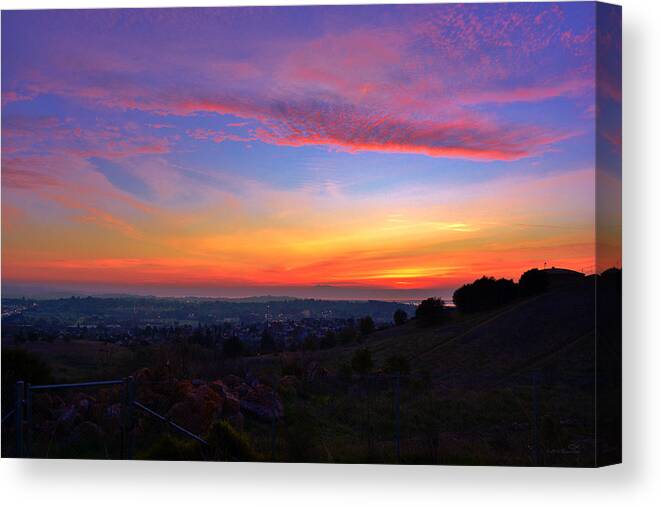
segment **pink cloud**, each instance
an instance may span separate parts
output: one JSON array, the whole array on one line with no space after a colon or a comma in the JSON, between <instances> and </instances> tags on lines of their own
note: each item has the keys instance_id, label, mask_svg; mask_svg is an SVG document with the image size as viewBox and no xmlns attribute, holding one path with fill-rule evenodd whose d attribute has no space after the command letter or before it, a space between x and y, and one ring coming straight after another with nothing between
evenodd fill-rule
<instances>
[{"instance_id":1,"label":"pink cloud","mask_svg":"<svg viewBox=\"0 0 661 507\"><path fill-rule=\"evenodd\" d=\"M560 81L537 64L536 81L526 86L510 86L524 71L529 76L537 54L554 44L589 45L595 35L589 31L576 33L560 28L564 15L561 6L544 7L496 8L479 14L477 8L466 6L446 6L428 9L426 17L409 20L406 31L385 26L328 32L311 39L286 40L242 60L211 59L177 48L152 56L137 46L129 59L105 47L69 47L57 76L30 75L23 84L30 94L56 94L93 106L125 111L136 110L162 116L210 114L228 115L258 123L256 134L262 142L289 146L318 145L350 151L387 151L484 160L513 160L537 154L549 145L573 135L537 125L512 124L493 115L479 117L472 105L494 103L537 102L560 97L577 97L592 86L592 80L578 75ZM116 132L106 128L94 131L96 141L84 132L73 132L78 144L68 148L78 156L128 157L134 155L167 153L169 140ZM198 129L186 132L191 137L215 142L252 140L253 136L239 136L218 130ZM202 79L197 82L189 80L192 75ZM141 79L146 71L152 80ZM144 83L158 81L158 87ZM154 123L154 129L166 124Z\"/></svg>"},{"instance_id":2,"label":"pink cloud","mask_svg":"<svg viewBox=\"0 0 661 507\"><path fill-rule=\"evenodd\" d=\"M576 79L556 84L548 85L521 87L499 90L490 90L482 92L476 92L464 95L459 99L466 104L489 103L535 102L547 100L563 96L573 96L589 90L594 86L594 79Z\"/></svg>"},{"instance_id":3,"label":"pink cloud","mask_svg":"<svg viewBox=\"0 0 661 507\"><path fill-rule=\"evenodd\" d=\"M255 140L255 137L248 137L230 133L227 133L221 130L204 129L200 128L187 131L188 135L192 138L198 140L210 140L216 143L221 143L226 141L247 142Z\"/></svg>"},{"instance_id":4,"label":"pink cloud","mask_svg":"<svg viewBox=\"0 0 661 507\"><path fill-rule=\"evenodd\" d=\"M349 107L320 107L316 104L310 107L282 105L276 121L268 122L267 127L257 129L257 136L263 141L278 145L301 146L306 144L335 146L348 151L375 151L424 154L435 157L465 158L477 160L514 160L537 154L545 146L559 141L573 134L556 133L535 127L517 127L497 125L479 118L463 119L445 121L415 121L368 112Z\"/></svg>"}]
</instances>

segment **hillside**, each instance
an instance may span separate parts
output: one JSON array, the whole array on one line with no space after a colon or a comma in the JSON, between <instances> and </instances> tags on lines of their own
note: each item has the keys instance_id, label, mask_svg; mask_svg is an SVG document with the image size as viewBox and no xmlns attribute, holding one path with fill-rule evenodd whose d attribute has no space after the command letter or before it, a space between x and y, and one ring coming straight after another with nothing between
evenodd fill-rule
<instances>
[{"instance_id":1,"label":"hillside","mask_svg":"<svg viewBox=\"0 0 661 507\"><path fill-rule=\"evenodd\" d=\"M43 358L54 357L57 371L79 380L86 380L95 366L105 377L137 373L139 401L201 435L217 417L231 423L258 455L282 461L480 464L594 465L595 452L616 454L620 450L595 448L595 279L584 278L575 283L556 286L538 296L522 298L494 310L466 315L448 308L445 323L431 327L419 327L415 320L374 332L358 341L324 350L303 350L228 359L199 347L182 348L178 345L148 345L130 349L120 348L100 364L92 342L33 343L28 346ZM599 311L608 318L604 351L617 341L619 292L601 291ZM162 429L141 418L139 423L143 455L148 456ZM403 356L410 366L411 374L402 376L399 385L396 376L382 373L392 356ZM374 364L369 376L350 371L357 350L368 349ZM52 417L73 410L73 399L52 399L46 411ZM609 399L599 400L602 411L616 410L619 396L614 388ZM618 421L605 419L604 431L619 432ZM160 458L184 451L167 446L158 450ZM86 398L93 407L102 400L119 396L109 392L105 396ZM68 456L68 437L62 436L63 455ZM104 428L103 417L93 424ZM89 415L79 415L83 425ZM52 449L46 440L41 448ZM607 368L617 369L615 360Z\"/></svg>"}]
</instances>

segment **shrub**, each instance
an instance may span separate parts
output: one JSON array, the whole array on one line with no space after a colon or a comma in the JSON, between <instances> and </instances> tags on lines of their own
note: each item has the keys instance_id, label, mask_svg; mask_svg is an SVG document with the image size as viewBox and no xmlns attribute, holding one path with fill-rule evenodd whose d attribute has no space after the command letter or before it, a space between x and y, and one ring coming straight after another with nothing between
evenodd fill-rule
<instances>
[{"instance_id":1,"label":"shrub","mask_svg":"<svg viewBox=\"0 0 661 507\"><path fill-rule=\"evenodd\" d=\"M219 461L257 461L261 458L252 446L246 434L237 430L226 421L217 421L211 425L205 438L209 445L207 450L211 459Z\"/></svg>"},{"instance_id":2,"label":"shrub","mask_svg":"<svg viewBox=\"0 0 661 507\"><path fill-rule=\"evenodd\" d=\"M519 280L519 286L521 294L525 296L529 296L539 294L547 290L549 285L548 272L534 268L523 273Z\"/></svg>"},{"instance_id":3,"label":"shrub","mask_svg":"<svg viewBox=\"0 0 661 507\"><path fill-rule=\"evenodd\" d=\"M347 326L341 330L338 334L338 339L340 343L344 344L348 344L356 340L356 333L355 329L351 326Z\"/></svg>"},{"instance_id":4,"label":"shrub","mask_svg":"<svg viewBox=\"0 0 661 507\"><path fill-rule=\"evenodd\" d=\"M168 433L165 433L159 438L145 451L141 452L136 455L136 459L149 460L172 461L182 460L187 461L202 460L202 455L199 443L191 441L185 441L175 437Z\"/></svg>"},{"instance_id":5,"label":"shrub","mask_svg":"<svg viewBox=\"0 0 661 507\"><path fill-rule=\"evenodd\" d=\"M363 348L356 351L352 357L351 366L353 370L357 373L362 374L366 374L370 372L373 367L373 363L370 351L366 348Z\"/></svg>"},{"instance_id":6,"label":"shrub","mask_svg":"<svg viewBox=\"0 0 661 507\"><path fill-rule=\"evenodd\" d=\"M395 325L403 325L408 319L408 314L402 309L398 309L394 312L393 319Z\"/></svg>"},{"instance_id":7,"label":"shrub","mask_svg":"<svg viewBox=\"0 0 661 507\"><path fill-rule=\"evenodd\" d=\"M366 316L359 320L360 335L366 336L372 333L375 329L375 324L371 316Z\"/></svg>"},{"instance_id":8,"label":"shrub","mask_svg":"<svg viewBox=\"0 0 661 507\"><path fill-rule=\"evenodd\" d=\"M416 309L416 320L418 324L424 326L438 324L442 322L444 318L444 305L442 300L438 298L428 298L421 302Z\"/></svg>"}]
</instances>

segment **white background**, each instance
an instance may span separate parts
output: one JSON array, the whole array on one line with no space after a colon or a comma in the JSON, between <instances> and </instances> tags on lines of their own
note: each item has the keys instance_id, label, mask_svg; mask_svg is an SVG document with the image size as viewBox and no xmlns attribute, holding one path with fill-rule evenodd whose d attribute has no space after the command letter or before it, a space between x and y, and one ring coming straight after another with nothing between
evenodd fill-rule
<instances>
[{"instance_id":1,"label":"white background","mask_svg":"<svg viewBox=\"0 0 661 507\"><path fill-rule=\"evenodd\" d=\"M213 505L241 506L259 504L271 506L326 505L346 507L352 505L393 505L409 507L420 505L491 506L602 505L661 505L661 395L658 391L661 367L661 279L660 275L661 184L661 131L659 124L661 85L661 9L658 0L622 0L624 52L624 256L624 464L603 469L535 469L517 468L267 464L254 464L15 460L3 459L0 463L0 499L7 505L77 506L134 505L182 506ZM182 0L139 0L137 5L124 1L93 0L88 2L65 0L41 1L0 0L1 9L162 6L186 6ZM191 5L250 5L246 0L223 1L197 1ZM266 5L314 3L310 0L297 2L256 0L253 4ZM323 0L317 3L352 3Z\"/></svg>"}]
</instances>

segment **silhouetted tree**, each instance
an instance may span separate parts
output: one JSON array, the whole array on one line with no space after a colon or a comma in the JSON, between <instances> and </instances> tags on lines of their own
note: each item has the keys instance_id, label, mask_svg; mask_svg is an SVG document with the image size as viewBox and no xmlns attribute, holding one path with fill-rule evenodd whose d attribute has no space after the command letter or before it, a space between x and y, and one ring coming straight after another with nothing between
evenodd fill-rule
<instances>
[{"instance_id":1,"label":"silhouetted tree","mask_svg":"<svg viewBox=\"0 0 661 507\"><path fill-rule=\"evenodd\" d=\"M416 320L418 324L424 326L438 324L442 322L444 318L444 305L441 299L432 297L424 300L420 303L416 309Z\"/></svg>"},{"instance_id":2,"label":"silhouetted tree","mask_svg":"<svg viewBox=\"0 0 661 507\"><path fill-rule=\"evenodd\" d=\"M466 313L488 310L508 303L515 299L518 295L518 286L511 280L501 278L497 280L492 277L483 277L469 284L465 284L454 292L453 297L453 301L455 305L461 312Z\"/></svg>"},{"instance_id":3,"label":"silhouetted tree","mask_svg":"<svg viewBox=\"0 0 661 507\"><path fill-rule=\"evenodd\" d=\"M335 347L337 343L337 339L335 331L330 330L320 339L320 349L329 349Z\"/></svg>"},{"instance_id":4,"label":"silhouetted tree","mask_svg":"<svg viewBox=\"0 0 661 507\"><path fill-rule=\"evenodd\" d=\"M275 341L273 337L268 328L265 328L262 333L260 343L260 349L262 353L272 353L275 349Z\"/></svg>"},{"instance_id":5,"label":"silhouetted tree","mask_svg":"<svg viewBox=\"0 0 661 507\"><path fill-rule=\"evenodd\" d=\"M366 348L363 348L356 351L353 356L351 362L351 366L353 370L357 373L362 374L366 374L370 372L373 367L373 363L370 351Z\"/></svg>"},{"instance_id":6,"label":"silhouetted tree","mask_svg":"<svg viewBox=\"0 0 661 507\"><path fill-rule=\"evenodd\" d=\"M226 357L230 358L234 358L238 357L242 355L244 350L243 342L237 336L233 336L223 341L223 353Z\"/></svg>"},{"instance_id":7,"label":"silhouetted tree","mask_svg":"<svg viewBox=\"0 0 661 507\"><path fill-rule=\"evenodd\" d=\"M606 270L601 273L598 279L598 283L600 288L606 288L620 290L621 292L622 282L622 270L614 267Z\"/></svg>"},{"instance_id":8,"label":"silhouetted tree","mask_svg":"<svg viewBox=\"0 0 661 507\"><path fill-rule=\"evenodd\" d=\"M534 268L527 271L522 274L519 280L519 287L522 296L529 296L539 294L547 290L549 285L548 272Z\"/></svg>"},{"instance_id":9,"label":"silhouetted tree","mask_svg":"<svg viewBox=\"0 0 661 507\"><path fill-rule=\"evenodd\" d=\"M375 324L371 316L366 316L361 318L359 323L360 333L362 336L366 336L372 333L375 329Z\"/></svg>"},{"instance_id":10,"label":"silhouetted tree","mask_svg":"<svg viewBox=\"0 0 661 507\"><path fill-rule=\"evenodd\" d=\"M356 333L355 329L351 326L347 326L339 331L338 335L338 339L340 343L344 344L348 344L356 339Z\"/></svg>"},{"instance_id":11,"label":"silhouetted tree","mask_svg":"<svg viewBox=\"0 0 661 507\"><path fill-rule=\"evenodd\" d=\"M207 348L211 348L213 345L213 338L207 329L203 328L199 323L191 338L192 342Z\"/></svg>"},{"instance_id":12,"label":"silhouetted tree","mask_svg":"<svg viewBox=\"0 0 661 507\"><path fill-rule=\"evenodd\" d=\"M394 312L393 319L395 325L403 325L408 319L408 314L402 309L398 309Z\"/></svg>"}]
</instances>

